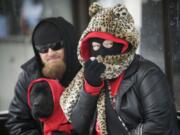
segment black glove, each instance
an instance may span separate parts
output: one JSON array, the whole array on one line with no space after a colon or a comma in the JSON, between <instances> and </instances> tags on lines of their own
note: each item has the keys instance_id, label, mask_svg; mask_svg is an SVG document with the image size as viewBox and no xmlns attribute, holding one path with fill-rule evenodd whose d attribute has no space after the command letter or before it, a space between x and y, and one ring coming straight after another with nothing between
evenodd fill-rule
<instances>
[{"instance_id":1,"label":"black glove","mask_svg":"<svg viewBox=\"0 0 180 135\"><path fill-rule=\"evenodd\" d=\"M85 64L84 75L85 78L88 83L93 86L100 86L101 82L101 80L100 75L104 72L106 68L104 64L102 63L98 63L98 61L96 60L93 61L89 59Z\"/></svg>"}]
</instances>

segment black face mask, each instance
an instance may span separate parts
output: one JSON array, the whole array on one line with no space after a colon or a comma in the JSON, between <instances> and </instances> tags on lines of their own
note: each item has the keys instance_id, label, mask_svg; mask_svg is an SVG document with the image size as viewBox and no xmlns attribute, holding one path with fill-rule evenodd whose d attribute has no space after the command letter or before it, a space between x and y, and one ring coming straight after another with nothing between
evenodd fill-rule
<instances>
[{"instance_id":1,"label":"black face mask","mask_svg":"<svg viewBox=\"0 0 180 135\"><path fill-rule=\"evenodd\" d=\"M90 46L90 50L91 56L94 56L95 57L99 55L103 56L110 55L116 55L121 54L123 48L123 44L118 43L114 42L109 43L112 45L108 46L109 45L105 46L104 43L105 40L103 39L97 38L93 38L91 39L90 39L89 43L91 47ZM93 47L93 42L94 42L100 45L97 50L94 48Z\"/></svg>"}]
</instances>

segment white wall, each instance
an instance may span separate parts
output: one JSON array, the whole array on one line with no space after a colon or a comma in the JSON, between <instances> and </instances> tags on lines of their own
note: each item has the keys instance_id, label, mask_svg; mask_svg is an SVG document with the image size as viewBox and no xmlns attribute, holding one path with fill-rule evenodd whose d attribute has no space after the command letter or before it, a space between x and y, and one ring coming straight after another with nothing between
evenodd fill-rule
<instances>
[{"instance_id":1,"label":"white wall","mask_svg":"<svg viewBox=\"0 0 180 135\"><path fill-rule=\"evenodd\" d=\"M61 16L63 17L71 23L73 23L72 10L72 5L71 0L44 0L44 3L45 9L43 13L43 17L49 17L54 16L58 17L56 16Z\"/></svg>"},{"instance_id":2,"label":"white wall","mask_svg":"<svg viewBox=\"0 0 180 135\"><path fill-rule=\"evenodd\" d=\"M10 102L12 98L14 93L14 89L16 82L18 78L18 74L19 74L21 70L20 67L24 62L33 56L33 53L31 45L26 43L12 43L8 41L9 42L1 42L0 45L0 85L0 111L5 110L7 110Z\"/></svg>"}]
</instances>

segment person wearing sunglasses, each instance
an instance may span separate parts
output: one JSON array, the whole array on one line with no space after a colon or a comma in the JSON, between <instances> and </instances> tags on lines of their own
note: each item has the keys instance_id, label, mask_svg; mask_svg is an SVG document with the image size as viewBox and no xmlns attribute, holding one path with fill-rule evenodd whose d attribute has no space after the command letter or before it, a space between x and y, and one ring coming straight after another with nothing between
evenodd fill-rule
<instances>
[{"instance_id":1,"label":"person wearing sunglasses","mask_svg":"<svg viewBox=\"0 0 180 135\"><path fill-rule=\"evenodd\" d=\"M73 129L81 135L179 135L180 133L178 127L176 115L176 111L173 96L173 92L170 88L167 80L164 74L158 66L144 58L140 55L136 54L136 50L139 44L139 35L135 27L132 16L124 5L118 4L112 7L103 7L97 3L93 3L89 8L89 12L91 19L87 27L82 34L78 47L78 58L83 68L83 69L78 72L76 76L70 84L64 91L60 99L60 104L64 112L67 119L72 122Z\"/></svg>"},{"instance_id":2,"label":"person wearing sunglasses","mask_svg":"<svg viewBox=\"0 0 180 135\"><path fill-rule=\"evenodd\" d=\"M16 84L15 89L15 94L9 107L9 117L6 126L8 130L10 135L43 135L43 124L37 119L32 115L31 110L28 106L27 94L29 84L34 80L41 78L53 79L59 82L63 87L67 87L77 72L81 67L78 61L76 51L77 53L78 36L76 32L74 27L67 21L61 17L51 17L43 19L38 23L34 29L32 36L32 45L35 55L31 59L21 66L23 71L20 73L19 78ZM57 133L52 133L55 134Z\"/></svg>"}]
</instances>

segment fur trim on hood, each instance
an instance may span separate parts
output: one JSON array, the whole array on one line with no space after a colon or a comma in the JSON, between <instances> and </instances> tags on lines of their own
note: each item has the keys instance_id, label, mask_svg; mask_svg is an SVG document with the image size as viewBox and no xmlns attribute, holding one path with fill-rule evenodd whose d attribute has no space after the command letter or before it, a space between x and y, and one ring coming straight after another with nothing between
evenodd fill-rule
<instances>
[{"instance_id":1,"label":"fur trim on hood","mask_svg":"<svg viewBox=\"0 0 180 135\"><path fill-rule=\"evenodd\" d=\"M78 58L80 61L81 62L85 60L82 55L82 45L87 47L87 49L89 48L87 43L83 42L85 41L84 38L86 38L90 33L92 36L92 33L97 32L106 33L110 35L112 37L113 41L117 41L114 39L122 39L126 41L131 44L134 51L134 53L137 47L138 47L139 41L139 34L136 29L134 23L134 21L131 15L128 11L126 7L123 5L119 4L111 8L104 8L99 5L100 4L94 3L89 7L89 14L91 17L91 19L87 27L83 33L80 39L78 47Z\"/></svg>"}]
</instances>

